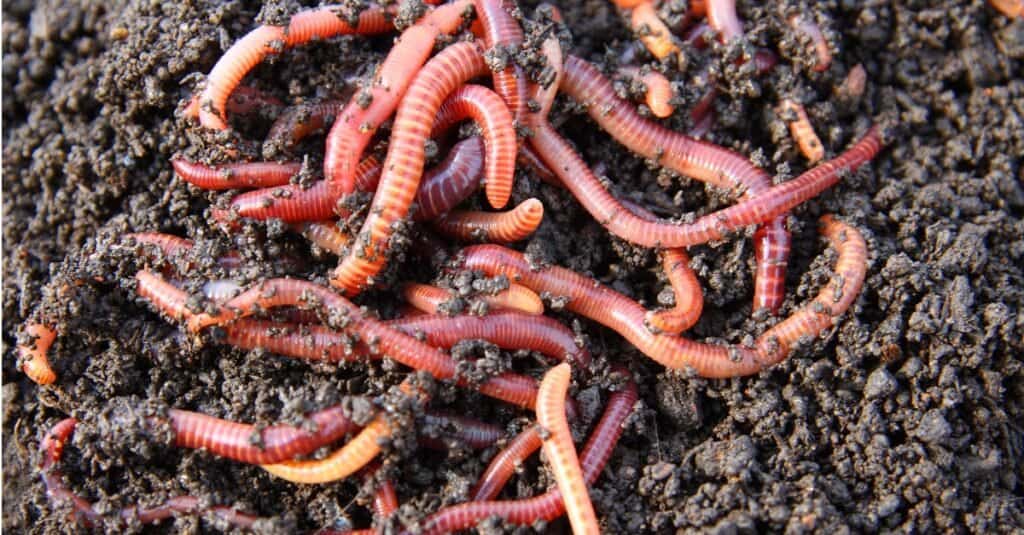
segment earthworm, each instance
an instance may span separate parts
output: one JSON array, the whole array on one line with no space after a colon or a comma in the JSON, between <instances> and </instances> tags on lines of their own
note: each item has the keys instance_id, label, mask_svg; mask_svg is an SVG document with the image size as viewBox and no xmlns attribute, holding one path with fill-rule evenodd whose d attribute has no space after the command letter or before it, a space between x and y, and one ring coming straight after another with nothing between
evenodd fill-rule
<instances>
[{"instance_id":1,"label":"earthworm","mask_svg":"<svg viewBox=\"0 0 1024 535\"><path fill-rule=\"evenodd\" d=\"M526 112L527 90L526 76L521 67L514 62L515 55L524 38L522 28L510 11L517 8L513 0L474 0L474 5L483 28L484 39L488 52L498 48L507 58L508 66L495 68L492 73L494 88L502 98L516 120L522 122ZM505 204L496 205L492 203L492 207L499 208Z\"/></svg>"},{"instance_id":2,"label":"earthworm","mask_svg":"<svg viewBox=\"0 0 1024 535\"><path fill-rule=\"evenodd\" d=\"M532 425L519 434L500 452L494 457L470 494L472 502L491 500L497 496L520 464L541 447L542 441L538 425Z\"/></svg>"},{"instance_id":3,"label":"earthworm","mask_svg":"<svg viewBox=\"0 0 1024 535\"><path fill-rule=\"evenodd\" d=\"M351 242L351 237L340 230L335 221L327 220L329 221L312 222L293 224L293 229L299 232L308 240L318 247L334 255L339 256L343 254L345 249Z\"/></svg>"},{"instance_id":4,"label":"earthworm","mask_svg":"<svg viewBox=\"0 0 1024 535\"><path fill-rule=\"evenodd\" d=\"M394 485L391 480L384 480L377 483L375 494L374 492L373 507L374 515L381 519L385 519L395 512L398 508L398 500Z\"/></svg>"},{"instance_id":5,"label":"earthworm","mask_svg":"<svg viewBox=\"0 0 1024 535\"><path fill-rule=\"evenodd\" d=\"M296 162L251 162L227 164L218 166L210 166L199 163L189 162L181 158L175 158L170 161L176 173L179 178L200 188L208 190L224 190L240 188L248 188L278 186L289 183L290 179L301 170L303 164Z\"/></svg>"},{"instance_id":6,"label":"earthworm","mask_svg":"<svg viewBox=\"0 0 1024 535\"><path fill-rule=\"evenodd\" d=\"M736 12L736 4L735 0L707 0L706 5L706 14L709 24L715 31L719 33L722 42L728 43L734 39L740 37L743 33L743 26Z\"/></svg>"},{"instance_id":7,"label":"earthworm","mask_svg":"<svg viewBox=\"0 0 1024 535\"><path fill-rule=\"evenodd\" d=\"M247 115L255 111L259 111L265 108L281 108L285 106L281 100L254 87L248 86L237 86L231 94L226 103L226 111L231 114L240 115ZM193 118L198 117L199 111L200 95L194 95L188 102L183 110L183 116Z\"/></svg>"},{"instance_id":8,"label":"earthworm","mask_svg":"<svg viewBox=\"0 0 1024 535\"><path fill-rule=\"evenodd\" d=\"M248 192L233 197L229 211L213 210L215 219L224 222L229 221L233 212L240 217L265 220L274 218L289 222L301 222L325 220L336 216L337 204L340 197L326 181L318 181L311 187L306 188L297 184L290 184ZM371 155L360 163L355 180L358 191L374 191L380 176L382 168L378 160Z\"/></svg>"},{"instance_id":9,"label":"earthworm","mask_svg":"<svg viewBox=\"0 0 1024 535\"><path fill-rule=\"evenodd\" d=\"M350 295L358 292L360 288L370 283L386 262L390 238L396 223L407 215L418 188L423 171L425 143L434 119L445 97L471 78L484 74L487 69L479 44L462 42L450 46L431 59L416 76L400 106L395 119L381 181L370 207L366 221L356 237L356 242L331 276L331 284Z\"/></svg>"},{"instance_id":10,"label":"earthworm","mask_svg":"<svg viewBox=\"0 0 1024 535\"><path fill-rule=\"evenodd\" d=\"M832 60L832 55L827 41L818 25L809 17L805 15L797 14L788 19L789 24L793 29L807 38L813 45L817 57L813 70L817 72L822 72L828 69Z\"/></svg>"},{"instance_id":11,"label":"earthworm","mask_svg":"<svg viewBox=\"0 0 1024 535\"><path fill-rule=\"evenodd\" d=\"M530 93L537 105L536 117L547 117L557 95L562 76L562 66L564 59L560 43L556 35L552 33L541 43L541 53L545 57L547 64L553 75L546 85L536 82L530 83ZM562 18L561 12L554 6L547 4L538 7L546 7L552 19L561 24ZM528 147L527 143L522 143L520 148Z\"/></svg>"},{"instance_id":12,"label":"earthworm","mask_svg":"<svg viewBox=\"0 0 1024 535\"><path fill-rule=\"evenodd\" d=\"M804 156L812 163L819 161L824 157L825 150L811 123L803 105L791 99L787 98L780 103L780 113L783 119L787 124L791 134Z\"/></svg>"},{"instance_id":13,"label":"earthworm","mask_svg":"<svg viewBox=\"0 0 1024 535\"><path fill-rule=\"evenodd\" d=\"M168 421L175 434L175 446L193 449L205 449L218 456L249 464L263 464L280 462L310 453L341 438L359 427L345 415L341 406L332 406L308 415L307 419L314 425L312 431L303 426L280 424L260 429L255 425L239 423L185 410L171 409L168 413Z\"/></svg>"},{"instance_id":14,"label":"earthworm","mask_svg":"<svg viewBox=\"0 0 1024 535\"><path fill-rule=\"evenodd\" d=\"M989 3L996 9L1008 17L1024 17L1024 0L989 0Z\"/></svg>"},{"instance_id":15,"label":"earthworm","mask_svg":"<svg viewBox=\"0 0 1024 535\"><path fill-rule=\"evenodd\" d=\"M518 150L517 164L522 167L529 167L539 179L551 185L558 187L563 187L557 176L547 165L530 145L523 144Z\"/></svg>"},{"instance_id":16,"label":"earthworm","mask_svg":"<svg viewBox=\"0 0 1024 535\"><path fill-rule=\"evenodd\" d=\"M455 210L441 216L434 221L434 228L443 234L458 240L501 243L510 243L522 240L532 235L543 220L544 210L543 205L539 199L531 198L524 201L511 210L502 212L463 211Z\"/></svg>"},{"instance_id":17,"label":"earthworm","mask_svg":"<svg viewBox=\"0 0 1024 535\"><path fill-rule=\"evenodd\" d=\"M527 314L536 315L544 314L544 306L539 296L530 289L513 283L509 287L494 294L481 294L474 296L494 308L517 311ZM444 304L459 297L456 293L447 289L425 284L413 283L408 283L403 286L402 292L405 301L414 307L428 314L440 314Z\"/></svg>"},{"instance_id":18,"label":"earthworm","mask_svg":"<svg viewBox=\"0 0 1024 535\"><path fill-rule=\"evenodd\" d=\"M675 42L672 33L658 15L652 1L648 0L639 3L632 8L631 21L631 27L633 32L655 58L662 60L671 55L680 55L680 49Z\"/></svg>"},{"instance_id":19,"label":"earthworm","mask_svg":"<svg viewBox=\"0 0 1024 535\"><path fill-rule=\"evenodd\" d=\"M561 492L556 488L544 494L527 499L495 501L473 501L445 508L430 515L421 524L421 530L417 532L426 535L447 533L470 528L488 517L497 516L509 523L528 526L539 520L550 521L561 515L565 510ZM623 389L614 393L609 397L604 414L592 433L581 454L581 464L586 482L591 485L596 481L612 453L623 430L623 424L632 411L637 399L636 384L631 379Z\"/></svg>"},{"instance_id":20,"label":"earthworm","mask_svg":"<svg viewBox=\"0 0 1024 535\"><path fill-rule=\"evenodd\" d=\"M47 354L56 337L56 330L40 322L30 322L26 324L24 337L33 339L27 343L18 345L19 357L23 361L22 368L25 374L34 382L41 385L50 385L56 380L56 374L48 361Z\"/></svg>"},{"instance_id":21,"label":"earthworm","mask_svg":"<svg viewBox=\"0 0 1024 535\"><path fill-rule=\"evenodd\" d=\"M599 535L600 531L595 511L589 496L585 479L565 414L565 403L571 378L571 366L567 363L562 363L549 370L541 382L536 408L538 424L550 435L544 439L542 446L547 461L554 475L558 489L561 491L567 515L574 534L584 534Z\"/></svg>"},{"instance_id":22,"label":"earthworm","mask_svg":"<svg viewBox=\"0 0 1024 535\"><path fill-rule=\"evenodd\" d=\"M351 26L329 7L298 12L291 18L287 27L266 25L256 28L233 44L217 62L207 77L206 86L201 95L197 112L202 127L220 130L227 129L225 108L228 98L235 90L244 76L267 56L307 42L314 38L323 39L346 34L371 34L382 33L394 27L386 10L379 8L369 8L362 11L355 26Z\"/></svg>"},{"instance_id":23,"label":"earthworm","mask_svg":"<svg viewBox=\"0 0 1024 535\"><path fill-rule=\"evenodd\" d=\"M439 7L405 30L379 67L369 91L360 91L353 95L334 123L327 137L324 160L324 176L336 194L347 195L355 189L356 167L368 143L380 125L391 116L432 51L438 36L454 32L463 21L463 16L470 7L470 0L456 0L451 3ZM366 105L367 93L371 101Z\"/></svg>"},{"instance_id":24,"label":"earthworm","mask_svg":"<svg viewBox=\"0 0 1024 535\"><path fill-rule=\"evenodd\" d=\"M433 128L434 132L443 131L464 119L471 118L480 126L485 146L485 193L491 207L500 208L506 205L511 195L514 179L516 151L516 134L513 124L513 117L505 103L498 94L482 86L471 84L461 87L447 97L440 109Z\"/></svg>"},{"instance_id":25,"label":"earthworm","mask_svg":"<svg viewBox=\"0 0 1024 535\"><path fill-rule=\"evenodd\" d=\"M383 354L407 366L427 372L439 379L453 379L457 372L456 364L447 354L366 315L359 307L327 288L305 281L289 279L269 279L249 289L227 302L219 305L216 313L194 313L187 308L188 295L152 272L141 270L136 275L138 294L163 313L176 320L184 320L192 333L214 325L223 325L259 312L282 306L321 307L336 317L344 317L347 331L356 334L370 346L371 353ZM526 408L533 408L536 396L536 384L532 379L505 372L473 386L486 395Z\"/></svg>"},{"instance_id":26,"label":"earthworm","mask_svg":"<svg viewBox=\"0 0 1024 535\"><path fill-rule=\"evenodd\" d=\"M675 336L653 333L643 325L645 310L634 300L567 269L553 266L538 270L533 268L521 253L495 245L470 246L462 251L464 268L481 271L491 276L502 274L541 293L568 297L568 309L613 329L649 357L667 367L677 369L691 368L700 376L711 378L725 378L752 374L783 359L798 336L817 336L845 311L856 297L864 278L866 246L860 234L851 227L828 218L824 227L825 234L840 253L836 268L840 288L827 287L806 307L770 329L757 338L754 348L703 344ZM837 294L843 301L831 302Z\"/></svg>"},{"instance_id":27,"label":"earthworm","mask_svg":"<svg viewBox=\"0 0 1024 535\"><path fill-rule=\"evenodd\" d=\"M306 137L331 125L341 111L344 105L343 101L330 100L315 103L298 105L287 109L276 119L268 132L264 146L290 148Z\"/></svg>"},{"instance_id":28,"label":"earthworm","mask_svg":"<svg viewBox=\"0 0 1024 535\"><path fill-rule=\"evenodd\" d=\"M133 242L138 245L153 246L159 249L164 257L169 258L184 257L194 246L193 241L170 234L151 232L127 233L123 238L122 243ZM216 260L219 267L226 270L233 270L241 267L242 261L238 252L232 250L221 255ZM190 261L183 267L189 270L194 268L195 264Z\"/></svg>"},{"instance_id":29,"label":"earthworm","mask_svg":"<svg viewBox=\"0 0 1024 535\"><path fill-rule=\"evenodd\" d=\"M479 185L484 163L484 142L477 136L472 136L456 144L449 152L443 161L427 171L416 194L415 201L418 207L413 218L419 221L429 221L450 210L471 195Z\"/></svg>"},{"instance_id":30,"label":"earthworm","mask_svg":"<svg viewBox=\"0 0 1024 535\"><path fill-rule=\"evenodd\" d=\"M639 116L628 102L618 98L610 82L594 67L582 59L571 56L565 61L562 88L574 98L585 105L591 118L615 139L634 152L659 163L678 173L723 188L739 192L748 201L772 189L771 177L744 157L727 149L674 132ZM604 210L597 219L603 223L615 217L614 198L590 178L592 174L576 153L549 128L543 133L551 140L541 147L539 136L535 137L534 146L545 155L545 160L554 167L573 165L574 172L562 171L574 179L562 179L579 200L580 196L574 190L590 190L603 200L591 199L594 207ZM766 308L773 313L781 306L781 300L771 300L777 296L769 291L779 285L776 273L784 282L785 264L775 265L773 270L763 269L765 260L758 258L758 275L772 275L768 278L755 278L754 309ZM667 237L685 227L651 222L649 229L661 227L664 239L644 240L646 233L635 232L628 237L613 230L616 235L640 245L651 246L657 243L664 247L684 246L680 235ZM772 250L788 250L790 237L785 225L786 213L791 206L756 222L767 223L767 237L784 241ZM760 209L760 200L745 208L730 209L700 219L691 227L696 234L702 233L697 229L701 224L713 227L726 222L724 214L729 210L736 214ZM634 222L616 226L638 230Z\"/></svg>"},{"instance_id":31,"label":"earthworm","mask_svg":"<svg viewBox=\"0 0 1024 535\"><path fill-rule=\"evenodd\" d=\"M104 517L88 501L72 492L63 482L63 475L57 466L61 459L65 447L78 422L75 418L66 418L55 425L47 434L41 444L42 458L38 467L40 471L50 499L58 503L69 502L74 510L73 516L77 522L88 528L100 525ZM233 526L244 529L251 528L260 518L239 511L233 508L224 506L202 507L198 499L191 496L179 496L170 499L158 506L147 508L132 506L121 509L118 514L122 521L129 524L135 522L146 524L169 518L176 514L194 514L209 511L220 517Z\"/></svg>"},{"instance_id":32,"label":"earthworm","mask_svg":"<svg viewBox=\"0 0 1024 535\"><path fill-rule=\"evenodd\" d=\"M323 360L331 362L367 360L381 356L369 354L365 347L356 347L356 342L352 337L321 325L300 325L262 320L242 319L224 327L226 335L224 342L238 348L245 350L261 349L280 355L314 361Z\"/></svg>"},{"instance_id":33,"label":"earthworm","mask_svg":"<svg viewBox=\"0 0 1024 535\"><path fill-rule=\"evenodd\" d=\"M840 97L855 99L859 99L864 93L866 88L867 74L862 64L856 64L849 72L837 91Z\"/></svg>"},{"instance_id":34,"label":"earthworm","mask_svg":"<svg viewBox=\"0 0 1024 535\"><path fill-rule=\"evenodd\" d=\"M421 433L419 437L419 442L433 449L444 450L448 448L443 438L450 438L459 444L475 450L488 448L500 439L504 433L503 429L495 425L485 423L475 419L448 414L434 412L425 414L422 420L426 428L436 428L442 430L441 436L428 436Z\"/></svg>"},{"instance_id":35,"label":"earthworm","mask_svg":"<svg viewBox=\"0 0 1024 535\"><path fill-rule=\"evenodd\" d=\"M649 2L651 0L612 0L612 3L618 7L624 9L631 9L635 7L641 3Z\"/></svg>"},{"instance_id":36,"label":"earthworm","mask_svg":"<svg viewBox=\"0 0 1024 535\"><path fill-rule=\"evenodd\" d=\"M645 103L655 116L661 118L669 117L674 111L674 107L669 101L675 96L670 81L660 72L653 70L649 70L645 73L634 67L620 67L619 72L622 76L632 79L640 80L645 85Z\"/></svg>"}]
</instances>

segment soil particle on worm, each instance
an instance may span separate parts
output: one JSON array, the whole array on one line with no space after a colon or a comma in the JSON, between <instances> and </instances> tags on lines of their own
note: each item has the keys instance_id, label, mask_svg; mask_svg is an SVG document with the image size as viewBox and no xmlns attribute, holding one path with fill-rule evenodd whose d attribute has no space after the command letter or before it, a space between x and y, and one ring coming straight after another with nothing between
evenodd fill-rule
<instances>
[{"instance_id":1,"label":"soil particle on worm","mask_svg":"<svg viewBox=\"0 0 1024 535\"><path fill-rule=\"evenodd\" d=\"M871 165L794 211L789 220L795 238L783 314L796 310L829 282L834 255L816 234L817 216L833 212L865 233L870 250L870 267L862 296L828 335L804 342L789 360L750 378L715 382L661 369L608 330L565 312L562 296L542 295L549 314L574 328L594 356L593 374L576 373L582 416L573 431L586 434L613 385L608 364L625 363L637 377L641 400L592 496L608 532L919 531L991 532L1024 530L1024 366L1024 38L1024 20L1008 20L984 2L737 2L746 35L736 42L699 51L684 44L684 59L659 62L636 44L625 17L606 0L561 3L569 52L595 62L609 75L624 65L657 69L674 82L677 109L663 124L681 132L693 127L689 111L712 87L719 91L708 139L753 157L781 182L808 168L774 110L783 97L802 101L829 156L840 153L872 121L886 126L888 146ZM230 159L222 144L232 141L242 156L258 159L270 117L232 117L233 133L210 135L178 115L225 48L259 23L278 22L315 2L5 2L3 13L3 528L20 532L68 532L67 509L50 504L36 469L40 438L58 420L72 415L81 421L59 467L71 488L107 511L190 493L206 503L230 505L270 519L260 530L280 533L370 525L363 482L301 487L276 480L259 469L172 447L166 432L146 419L175 407L262 425L303 422L302 414L343 401L364 418L373 407L389 408L399 433L381 459L403 505L388 527L413 524L441 506L462 501L495 450L418 451L411 429L424 408L390 392L406 373L394 363L311 365L262 352L228 349L216 331L196 338L151 310L134 292L133 273L148 263L164 265L121 239L128 232L164 231L195 240L185 289L198 296L204 280L226 276L214 259L238 250L243 268L230 274L242 284L284 274L324 283L335 259L309 253L309 246L281 224L247 224L231 237L211 222L209 207L225 204L232 194L201 192L174 178L169 159L176 154L210 162ZM519 246L536 265L555 264L577 270L655 307L666 285L656 254L611 238L568 194L521 171L510 205L535 196L545 204L545 220L535 236ZM734 195L678 177L616 145L567 97L558 97L551 119L614 192L669 218L706 213L733 203ZM259 66L244 83L292 105L345 97L366 86L394 36L335 38L283 53ZM744 343L778 320L750 315L753 246L748 234L689 250L706 298L705 313L688 337ZM381 287L358 302L391 318L401 281L435 280L446 262L435 238L407 224ZM16 346L22 323L45 318L60 334L49 354L60 379L51 387L38 388L18 370ZM521 430L530 415L444 382L435 385L430 407ZM474 381L509 368L539 377L545 366L486 345L465 343L455 350ZM800 12L821 26L834 58L827 71L814 72L816 57L787 21ZM535 48L551 25L525 2L526 44L512 59L542 74ZM542 493L553 481L535 456L508 485L507 498ZM226 531L230 528L210 516L183 517L130 532ZM742 59L760 46L778 53L780 64L759 78ZM313 175L320 173L322 134L293 148ZM493 288L466 275L446 283L469 297ZM867 72L864 94L851 97L846 79L857 64ZM671 1L659 9L670 25L679 23L688 2ZM489 534L516 530L491 519L478 527ZM423 6L419 1L402 6L403 25ZM347 0L341 14L356 13L365 3ZM525 531L567 528L561 519Z\"/></svg>"}]
</instances>

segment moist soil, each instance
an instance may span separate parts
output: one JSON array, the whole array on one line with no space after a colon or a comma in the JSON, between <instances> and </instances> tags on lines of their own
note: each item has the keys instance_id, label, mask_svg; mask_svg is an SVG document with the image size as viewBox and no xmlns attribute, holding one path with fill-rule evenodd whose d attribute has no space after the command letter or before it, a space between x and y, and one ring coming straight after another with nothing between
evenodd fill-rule
<instances>
[{"instance_id":1,"label":"moist soil","mask_svg":"<svg viewBox=\"0 0 1024 535\"><path fill-rule=\"evenodd\" d=\"M637 377L641 400L592 495L606 531L621 532L987 532L1024 530L1024 370L1024 218L1024 19L1009 20L983 1L853 2L739 4L747 35L740 44L685 51L685 60L655 61L637 45L623 18L606 0L588 0L563 6L569 49L612 72L619 64L648 65L665 73L678 89L677 111L665 124L682 132L691 127L688 110L714 85L720 92L709 140L738 150L784 181L807 169L775 107L785 96L802 100L830 156L840 153L872 122L883 124L888 145L872 163L791 214L794 243L783 316L798 308L828 283L835 254L816 234L817 217L833 212L865 233L871 253L865 287L852 309L827 334L801 345L788 360L753 377L710 381L661 368L607 329L560 310L557 295L548 301L550 313L576 329L595 357L592 374L577 373L573 392L581 403L580 437L587 433L607 397L609 363L625 363ZM225 48L260 22L277 22L314 2L46 2L3 3L3 528L12 532L68 532L68 507L50 504L37 469L40 439L57 421L72 415L81 421L60 465L68 485L113 518L117 509L191 493L209 504L229 504L268 519L260 528L273 533L370 526L369 486L357 478L335 484L299 486L276 480L257 468L174 447L146 419L173 406L255 424L301 421L302 413L346 400L363 411L407 372L393 363L315 364L223 346L216 331L191 337L136 297L132 275L146 263L140 249L119 245L127 232L160 231L196 240L185 287L196 293L204 280L224 276L213 259L234 248L245 268L231 276L246 282L283 274L323 282L336 260L279 224L247 224L231 235L212 224L209 209L232 195L200 191L174 178L169 160L176 153L213 162L230 158L225 146L254 159L274 113L256 113L233 120L234 134L209 134L177 113ZM655 253L610 237L570 196L523 171L512 201L535 196L545 202L546 220L535 236L517 246L537 259L586 273L652 307L672 302ZM551 119L613 190L666 216L708 212L731 204L730 195L663 171L617 145L568 100L560 96ZM393 38L337 38L290 51L258 67L245 83L290 103L346 97L368 79ZM753 250L750 232L690 250L705 296L705 311L690 338L744 343L779 319L751 313ZM386 447L384 470L396 483L402 506L388 529L416 521L443 505L461 502L496 449L474 452L454 442L447 451L418 450L408 432ZM403 280L430 281L441 273L444 251L418 227L409 227L378 288L357 301L390 318L399 302L393 289ZM41 389L20 373L16 345L27 318L46 318L61 333L49 354L60 379ZM448 385L440 385L431 407L465 414L518 431L533 416ZM802 9L823 27L835 60L825 72L813 72L814 56L785 21ZM457 353L539 377L548 363L471 343ZM231 529L210 515L176 517L156 527L104 525L108 531L215 532ZM553 483L536 455L504 490L504 497L533 496ZM755 77L739 58L755 46L777 51L781 64L766 77ZM279 157L305 158L313 176L320 170L322 135ZM567 530L564 520L517 529L492 520L477 527L482 532ZM868 72L863 96L840 88L856 63ZM669 25L682 25L687 1L671 0L660 8ZM526 49L516 59L536 68L536 54ZM472 276L445 281L472 291ZM536 21L532 4L522 14Z\"/></svg>"}]
</instances>

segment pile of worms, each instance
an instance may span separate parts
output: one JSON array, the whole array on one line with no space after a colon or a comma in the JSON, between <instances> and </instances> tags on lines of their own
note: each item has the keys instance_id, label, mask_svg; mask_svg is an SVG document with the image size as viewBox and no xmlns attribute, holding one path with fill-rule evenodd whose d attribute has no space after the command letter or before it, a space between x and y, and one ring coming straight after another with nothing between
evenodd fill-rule
<instances>
[{"instance_id":1,"label":"pile of worms","mask_svg":"<svg viewBox=\"0 0 1024 535\"><path fill-rule=\"evenodd\" d=\"M574 443L569 424L582 425L571 387L588 379L592 356L573 330L545 314L545 303L558 300L566 310L609 328L660 365L710 379L752 375L787 358L798 342L828 333L857 299L866 275L868 251L858 229L828 214L820 219L820 232L837 253L832 277L817 296L745 344L704 343L684 335L702 316L704 297L686 249L755 229L753 312L775 315L782 309L791 238L787 222L790 212L871 161L884 146L880 127L870 127L831 160L799 100L783 99L777 109L811 168L781 183L741 153L700 139L714 124L715 89L691 111L693 131L681 134L659 121L677 112L672 83L652 66L627 67L609 76L558 38L566 32L558 8L544 4L528 19L513 0L456 0L442 5L426 5L417 20L400 31L369 84L349 99L287 105L241 82L262 60L303 44L343 36L395 33L397 7L369 5L354 17L337 6L298 11L285 25L261 25L233 44L210 71L201 90L183 106L182 118L195 132L231 132L232 118L265 106L279 111L264 143L293 150L306 138L326 131L321 180L298 182L302 161L233 161L213 165L176 156L170 163L178 178L202 190L241 190L226 207L211 208L212 218L229 233L245 220L279 220L339 261L322 284L296 278L273 278L245 285L230 277L206 281L199 296L185 290L194 242L165 233L140 232L124 236L119 244L136 252L142 266L134 276L137 295L188 333L222 332L217 342L245 350L260 349L290 359L356 363L387 359L411 371L393 393L402 403L376 403L374 416L358 423L343 406L329 406L306 415L306 425L255 426L178 408L151 417L146 424L171 430L175 446L256 466L295 484L326 484L357 475L375 483L372 532L391 525L400 500L392 481L373 479L385 440L425 421L455 429L453 439L470 447L497 451L466 502L439 509L400 529L422 534L465 530L490 517L525 526L566 516L574 533L598 533L601 522L587 491L601 476L639 396L626 362L606 364L617 381L581 449ZM544 202L532 197L508 208L517 177L563 188L610 234L633 245L656 250L674 295L674 306L655 310L585 275L554 265L542 265L509 245L530 237L545 218ZM733 205L698 217L660 218L639 203L616 197L547 116L559 92L580 106L603 131L631 152L673 173L721 188L736 197ZM473 311L452 311L448 304L460 295L445 287L410 281L395 289L407 305L392 319L351 301L382 282L381 271L396 259L396 231L406 225L438 242L474 243L453 251L439 276L470 272L504 283L481 297ZM59 466L76 426L89 424L68 417L56 423L42 440L38 467L50 498L82 526L156 522L179 515L211 514L240 529L260 523L259 514L180 495L160 505L100 513L92 502L72 491ZM652 0L616 0L614 4L652 57L661 60L744 38L734 1L693 1L682 26L669 29ZM464 387L536 415L536 423L513 438L493 424L429 409L433 381ZM535 350L556 364L541 377L500 370L483 379L466 377L449 349L465 340L484 340L504 350ZM41 311L24 326L19 347L22 371L40 386L59 381L47 354L59 334ZM546 494L505 500L501 492L520 464L541 448L555 483ZM817 71L829 69L833 50L812 18L795 12L789 20ZM736 60L759 73L771 72L781 60L769 49L756 49ZM866 71L857 65L839 90L852 94L864 93ZM615 79L645 88L640 104L619 96ZM229 275L242 261L236 251L215 260ZM480 190L490 212L459 207ZM543 65L521 65L518 53L529 46ZM411 406L423 410L418 421L395 417ZM428 147L440 148L442 157L428 169ZM542 28L539 40L528 40L524 28ZM437 448L436 440L423 435L420 446ZM383 156L372 154L373 143L386 148Z\"/></svg>"}]
</instances>

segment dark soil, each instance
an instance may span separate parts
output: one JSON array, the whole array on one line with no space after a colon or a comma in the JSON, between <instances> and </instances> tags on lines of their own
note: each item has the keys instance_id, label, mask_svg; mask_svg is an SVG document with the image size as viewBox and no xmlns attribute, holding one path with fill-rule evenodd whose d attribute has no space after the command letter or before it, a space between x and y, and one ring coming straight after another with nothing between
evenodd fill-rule
<instances>
[{"instance_id":1,"label":"dark soil","mask_svg":"<svg viewBox=\"0 0 1024 535\"><path fill-rule=\"evenodd\" d=\"M784 96L803 99L830 155L840 152L872 121L886 125L889 145L873 163L793 213L794 247L784 314L798 308L827 281L833 255L816 235L816 218L831 211L864 231L872 253L867 283L857 303L834 330L801 348L787 361L754 377L724 381L702 380L662 369L606 329L557 310L554 314L580 330L602 371L612 362L625 363L637 374L642 402L592 496L607 532L916 531L994 532L1024 530L1024 367L1024 165L1024 20L1005 19L984 1L814 2L813 13L836 52L832 67L822 74L810 71L814 59L785 24L798 1L761 8L740 1L749 45L770 47L783 57L779 68L762 80L736 66L737 46L688 53L686 64L656 64L636 46L622 19L606 0L589 0L564 7L575 53L613 68L621 58L661 69L678 84L681 104L668 124L688 129L688 111L710 86L705 72L715 73L722 94L710 139L750 155L783 180L807 168L773 109ZM231 195L200 192L173 178L168 159L177 152L216 157L224 136L212 136L176 117L176 110L227 46L262 20L281 20L308 2L226 2L47 2L4 1L3 26L3 472L3 528L16 532L67 532L67 510L50 504L37 472L38 444L48 427L70 415L82 420L61 466L71 487L107 511L187 493L271 518L267 531L290 532L328 526L368 526L367 495L358 481L299 487L272 479L263 470L172 447L143 428L144 416L174 406L259 424L288 419L353 395L377 396L406 373L397 365L315 365L218 346L215 334L191 339L135 297L131 276L141 265L135 251L113 246L128 231L162 231L197 240L202 261L190 281L192 291L217 269L211 259L233 247L243 252L247 281L285 273L321 281L335 262L277 224L252 224L233 240L209 223L208 208ZM513 201L536 195L546 204L546 223L524 248L543 260L584 272L654 306L664 286L655 254L610 237L568 195L523 174ZM559 100L553 120L620 195L632 197L664 215L713 210L731 202L724 193L663 172L617 146L568 101ZM347 94L369 74L392 38L337 39L292 51L258 68L249 82L291 103ZM744 342L777 319L750 317L752 242L742 237L691 250L708 301L703 318L689 336ZM444 504L461 502L492 453L454 449L445 453L415 451L402 439L384 456L401 498L400 521L413 522ZM55 322L61 335L49 355L60 378L52 387L38 388L19 371L15 346L24 320L33 317ZM518 429L529 415L448 387L431 404ZM431 280L439 255L425 255L414 230L409 250L394 260L384 280ZM579 378L576 391L589 426L606 396L601 373ZM535 459L505 492L507 497L534 495L552 482ZM182 517L146 532L215 531L227 529L214 518ZM867 92L856 100L835 91L857 62L868 72ZM361 297L360 302L389 315L396 300L386 288ZM259 117L234 124L246 139L260 139L269 122ZM510 357L481 345L461 349L504 367ZM671 22L685 11L686 0L671 0L661 8ZM300 149L319 170L321 136ZM544 362L519 358L515 367L539 376ZM485 522L483 532L504 531L500 522ZM255 143L242 143L242 151L258 155Z\"/></svg>"}]
</instances>

